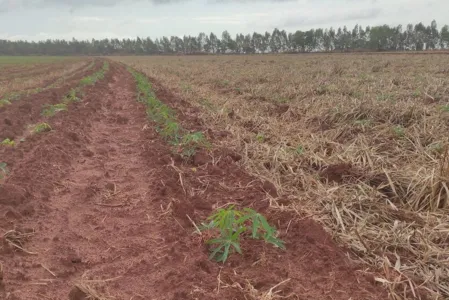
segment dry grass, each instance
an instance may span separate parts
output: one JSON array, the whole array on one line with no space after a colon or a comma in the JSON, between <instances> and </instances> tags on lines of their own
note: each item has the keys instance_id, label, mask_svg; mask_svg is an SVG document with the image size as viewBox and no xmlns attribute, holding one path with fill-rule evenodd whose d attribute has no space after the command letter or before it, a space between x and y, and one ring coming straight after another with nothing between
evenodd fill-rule
<instances>
[{"instance_id":1,"label":"dry grass","mask_svg":"<svg viewBox=\"0 0 449 300\"><path fill-rule=\"evenodd\" d=\"M96 280L89 279L86 273L76 282L69 295L69 299L77 299L100 300L114 300L115 298L107 295L106 286L108 282L114 281L120 278L120 276L115 278Z\"/></svg>"},{"instance_id":2,"label":"dry grass","mask_svg":"<svg viewBox=\"0 0 449 300\"><path fill-rule=\"evenodd\" d=\"M336 241L350 248L354 257L382 273L377 280L389 288L391 299L420 299L425 293L432 299L449 299L449 160L448 156L449 104L449 79L447 67L449 57L441 55L330 55L274 56L175 57L124 57L116 58L158 80L180 97L201 110L201 118L214 130L226 130L232 133L230 137L222 140L220 145L237 150L244 156L242 163L250 173L274 183L282 197L294 196L290 208L309 213L333 235Z\"/></svg>"},{"instance_id":3,"label":"dry grass","mask_svg":"<svg viewBox=\"0 0 449 300\"><path fill-rule=\"evenodd\" d=\"M29 251L28 250L24 248L24 244L30 237L34 235L34 232L23 232L16 230L9 230L3 234L3 239L6 243L8 245L14 249L21 251L25 253L33 255L37 254L37 253Z\"/></svg>"}]
</instances>

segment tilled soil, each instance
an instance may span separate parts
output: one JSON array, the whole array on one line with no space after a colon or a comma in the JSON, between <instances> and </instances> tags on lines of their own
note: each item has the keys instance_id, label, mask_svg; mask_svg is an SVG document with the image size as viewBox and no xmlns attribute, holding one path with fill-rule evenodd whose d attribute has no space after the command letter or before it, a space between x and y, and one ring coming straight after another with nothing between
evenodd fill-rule
<instances>
[{"instance_id":1,"label":"tilled soil","mask_svg":"<svg viewBox=\"0 0 449 300\"><path fill-rule=\"evenodd\" d=\"M199 152L190 163L174 155L170 147L157 134L147 119L144 107L136 101L135 81L123 66L112 62L106 78L86 91L82 102L71 105L67 114L59 114L50 120L53 131L32 137L15 149L0 148L0 160L8 163L12 172L0 187L0 227L4 233L10 231L2 240L0 258L2 266L0 299L88 299L75 285L111 299L275 299L378 299L388 299L382 288L375 285L373 275L365 273L348 261L343 250L338 248L320 226L307 218L298 219L296 214L270 209L267 185L250 176L236 164L239 155L219 148L211 153ZM224 265L208 260L208 251L203 241L206 237L196 234L192 222L199 223L216 208L227 203L252 207L265 214L280 232L280 237L286 241L287 250L283 251L256 241L242 242L243 255L234 254ZM159 85L157 92L159 98L169 104L177 100ZM201 127L200 122L194 121L192 127Z\"/></svg>"},{"instance_id":2,"label":"tilled soil","mask_svg":"<svg viewBox=\"0 0 449 300\"><path fill-rule=\"evenodd\" d=\"M44 91L30 96L25 95L21 98L15 101L13 101L11 105L6 105L0 108L0 141L7 138L12 140L22 136L27 129L27 126L38 122L45 119L41 115L44 105L48 104L52 105L61 102L64 96L83 78L90 75L101 68L102 64L100 61L97 61L93 69L87 70L79 70L75 73L69 75L71 76L62 86Z\"/></svg>"}]
</instances>

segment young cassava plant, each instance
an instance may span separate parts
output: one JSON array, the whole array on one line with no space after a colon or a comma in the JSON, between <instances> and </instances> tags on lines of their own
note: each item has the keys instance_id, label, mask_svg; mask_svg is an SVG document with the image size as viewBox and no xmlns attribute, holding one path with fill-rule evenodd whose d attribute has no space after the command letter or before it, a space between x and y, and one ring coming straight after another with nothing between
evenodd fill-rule
<instances>
[{"instance_id":1,"label":"young cassava plant","mask_svg":"<svg viewBox=\"0 0 449 300\"><path fill-rule=\"evenodd\" d=\"M7 174L8 173L7 164L3 162L0 162L0 179L3 179Z\"/></svg>"},{"instance_id":2,"label":"young cassava plant","mask_svg":"<svg viewBox=\"0 0 449 300\"><path fill-rule=\"evenodd\" d=\"M210 230L218 230L218 237L210 239L206 243L215 247L211 249L210 259L214 259L218 262L225 262L230 254L234 252L242 254L240 243L242 236L254 239L262 239L267 243L269 243L281 249L285 249L285 243L276 237L276 229L270 225L264 216L249 208L245 208L242 210L238 210L232 205L228 207L219 209L207 219L209 223L203 223L200 229L201 231Z\"/></svg>"}]
</instances>

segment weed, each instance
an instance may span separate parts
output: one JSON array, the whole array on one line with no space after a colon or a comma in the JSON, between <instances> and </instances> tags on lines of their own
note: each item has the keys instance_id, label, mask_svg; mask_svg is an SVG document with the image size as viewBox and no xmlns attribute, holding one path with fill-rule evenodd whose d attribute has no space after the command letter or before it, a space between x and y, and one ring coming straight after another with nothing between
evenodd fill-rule
<instances>
[{"instance_id":1,"label":"weed","mask_svg":"<svg viewBox=\"0 0 449 300\"><path fill-rule=\"evenodd\" d=\"M319 95L324 95L330 93L329 87L325 85L320 85L315 89L315 93Z\"/></svg>"},{"instance_id":2,"label":"weed","mask_svg":"<svg viewBox=\"0 0 449 300\"><path fill-rule=\"evenodd\" d=\"M3 162L0 162L0 179L3 179L8 173L7 164Z\"/></svg>"},{"instance_id":3,"label":"weed","mask_svg":"<svg viewBox=\"0 0 449 300\"><path fill-rule=\"evenodd\" d=\"M395 100L393 95L389 94L379 94L381 95L377 95L377 98L376 96L377 101L393 101Z\"/></svg>"},{"instance_id":4,"label":"weed","mask_svg":"<svg viewBox=\"0 0 449 300\"><path fill-rule=\"evenodd\" d=\"M199 102L201 105L209 109L210 110L215 110L215 108L213 104L207 99L200 99Z\"/></svg>"},{"instance_id":5,"label":"weed","mask_svg":"<svg viewBox=\"0 0 449 300\"><path fill-rule=\"evenodd\" d=\"M41 114L44 116L49 117L53 116L57 113L63 111L67 111L67 105L64 103L57 103L59 104L51 105L45 104L43 110Z\"/></svg>"},{"instance_id":6,"label":"weed","mask_svg":"<svg viewBox=\"0 0 449 300\"><path fill-rule=\"evenodd\" d=\"M174 145L178 144L180 137L180 129L181 131L180 125L176 122L172 120L170 120L166 122L165 126L158 130L162 137L169 141Z\"/></svg>"},{"instance_id":7,"label":"weed","mask_svg":"<svg viewBox=\"0 0 449 300\"><path fill-rule=\"evenodd\" d=\"M81 99L77 96L78 90L73 88L73 89L70 90L68 94L64 97L63 102L63 103L67 104L71 102L79 102L80 100Z\"/></svg>"},{"instance_id":8,"label":"weed","mask_svg":"<svg viewBox=\"0 0 449 300\"><path fill-rule=\"evenodd\" d=\"M433 143L435 144L431 144L429 147L431 151L436 153L441 154L443 153L444 149L443 145L440 143Z\"/></svg>"},{"instance_id":9,"label":"weed","mask_svg":"<svg viewBox=\"0 0 449 300\"><path fill-rule=\"evenodd\" d=\"M403 126L398 125L393 127L393 130L396 136L400 137L404 137L405 135L405 130Z\"/></svg>"},{"instance_id":10,"label":"weed","mask_svg":"<svg viewBox=\"0 0 449 300\"><path fill-rule=\"evenodd\" d=\"M369 126L371 123L371 121L367 119L362 119L360 120L355 120L354 123L355 125L359 125L363 127L365 126Z\"/></svg>"},{"instance_id":11,"label":"weed","mask_svg":"<svg viewBox=\"0 0 449 300\"><path fill-rule=\"evenodd\" d=\"M280 98L276 98L275 101L278 103L283 104L285 104L291 101L287 98L283 97L278 97Z\"/></svg>"},{"instance_id":12,"label":"weed","mask_svg":"<svg viewBox=\"0 0 449 300\"><path fill-rule=\"evenodd\" d=\"M376 73L382 71L382 66L377 65L372 67L372 72Z\"/></svg>"},{"instance_id":13,"label":"weed","mask_svg":"<svg viewBox=\"0 0 449 300\"><path fill-rule=\"evenodd\" d=\"M39 133L51 131L52 129L50 125L46 123L40 123L36 125L35 125L32 131L34 133Z\"/></svg>"},{"instance_id":14,"label":"weed","mask_svg":"<svg viewBox=\"0 0 449 300\"><path fill-rule=\"evenodd\" d=\"M11 102L7 99L1 99L0 102L0 107L2 107L6 105L11 105Z\"/></svg>"},{"instance_id":15,"label":"weed","mask_svg":"<svg viewBox=\"0 0 449 300\"><path fill-rule=\"evenodd\" d=\"M414 94L412 94L414 98L419 98L421 95L421 93L419 89L417 89L412 93Z\"/></svg>"},{"instance_id":16,"label":"weed","mask_svg":"<svg viewBox=\"0 0 449 300\"><path fill-rule=\"evenodd\" d=\"M447 112L449 112L449 104L447 105L445 105L441 107L441 110Z\"/></svg>"},{"instance_id":17,"label":"weed","mask_svg":"<svg viewBox=\"0 0 449 300\"><path fill-rule=\"evenodd\" d=\"M263 143L265 140L266 139L264 134L262 133L258 133L256 137L257 141L261 143Z\"/></svg>"},{"instance_id":18,"label":"weed","mask_svg":"<svg viewBox=\"0 0 449 300\"><path fill-rule=\"evenodd\" d=\"M184 92L188 92L192 90L192 86L188 84L183 83L182 85L182 89Z\"/></svg>"},{"instance_id":19,"label":"weed","mask_svg":"<svg viewBox=\"0 0 449 300\"><path fill-rule=\"evenodd\" d=\"M4 139L0 144L3 146L15 147L13 146L15 146L15 142L14 141L9 139L10 138L8 138Z\"/></svg>"},{"instance_id":20,"label":"weed","mask_svg":"<svg viewBox=\"0 0 449 300\"><path fill-rule=\"evenodd\" d=\"M184 157L189 157L193 156L198 148L208 148L211 146L210 145L206 139L202 132L194 132L196 133L192 133L184 135L179 145L179 150Z\"/></svg>"},{"instance_id":21,"label":"weed","mask_svg":"<svg viewBox=\"0 0 449 300\"><path fill-rule=\"evenodd\" d=\"M300 155L304 154L305 150L303 146L302 145L298 145L295 150L296 154Z\"/></svg>"},{"instance_id":22,"label":"weed","mask_svg":"<svg viewBox=\"0 0 449 300\"><path fill-rule=\"evenodd\" d=\"M276 229L269 224L264 216L249 208L245 208L242 210L236 210L233 205L226 208L221 208L208 218L210 222L201 226L201 230L211 230L218 229L220 236L209 240L205 243L217 246L212 250L209 258L214 259L218 262L225 262L233 251L242 254L240 243L241 235L248 232L253 239L262 239L266 242L285 250L284 242L276 237Z\"/></svg>"}]
</instances>

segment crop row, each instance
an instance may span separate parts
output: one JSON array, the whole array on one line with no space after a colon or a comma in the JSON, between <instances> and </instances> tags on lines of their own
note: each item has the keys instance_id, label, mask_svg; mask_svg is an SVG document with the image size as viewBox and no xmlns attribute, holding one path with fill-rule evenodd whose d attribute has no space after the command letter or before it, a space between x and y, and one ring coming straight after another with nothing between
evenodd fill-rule
<instances>
[{"instance_id":1,"label":"crop row","mask_svg":"<svg viewBox=\"0 0 449 300\"><path fill-rule=\"evenodd\" d=\"M109 63L104 61L103 67L98 71L89 76L87 76L81 79L76 87L71 89L63 98L60 103L55 104L51 105L44 105L41 115L45 117L51 117L59 112L68 110L68 106L70 103L77 102L81 101L83 94L83 89L88 86L94 85L99 80L103 79L106 73L109 69ZM33 134L51 131L51 126L46 123L42 122L31 126L31 133ZM6 139L0 142L0 146L6 146L13 147L17 144L14 140ZM3 176L6 174L6 165L5 164L1 171ZM5 163L1 163L2 165Z\"/></svg>"},{"instance_id":2,"label":"crop row","mask_svg":"<svg viewBox=\"0 0 449 300\"><path fill-rule=\"evenodd\" d=\"M12 101L16 101L23 97L24 96L30 96L56 87L60 85L65 82L65 80L69 79L77 74L75 73L70 76L66 77L61 77L49 85L42 88L43 87L37 87L29 89L13 92L7 94L3 96L0 100L0 107L11 104ZM81 70L83 71L87 71L93 68L95 64L94 60L85 68Z\"/></svg>"},{"instance_id":3,"label":"crop row","mask_svg":"<svg viewBox=\"0 0 449 300\"><path fill-rule=\"evenodd\" d=\"M156 131L166 140L175 147L175 151L186 158L192 157L199 148L209 148L209 144L202 132L190 132L184 128L182 126L178 121L175 112L170 107L166 105L158 99L152 90L152 86L146 77L146 76L130 68L127 70L129 70L136 80L138 91L138 101L142 103L146 106L146 112L148 116L156 125Z\"/></svg>"}]
</instances>

